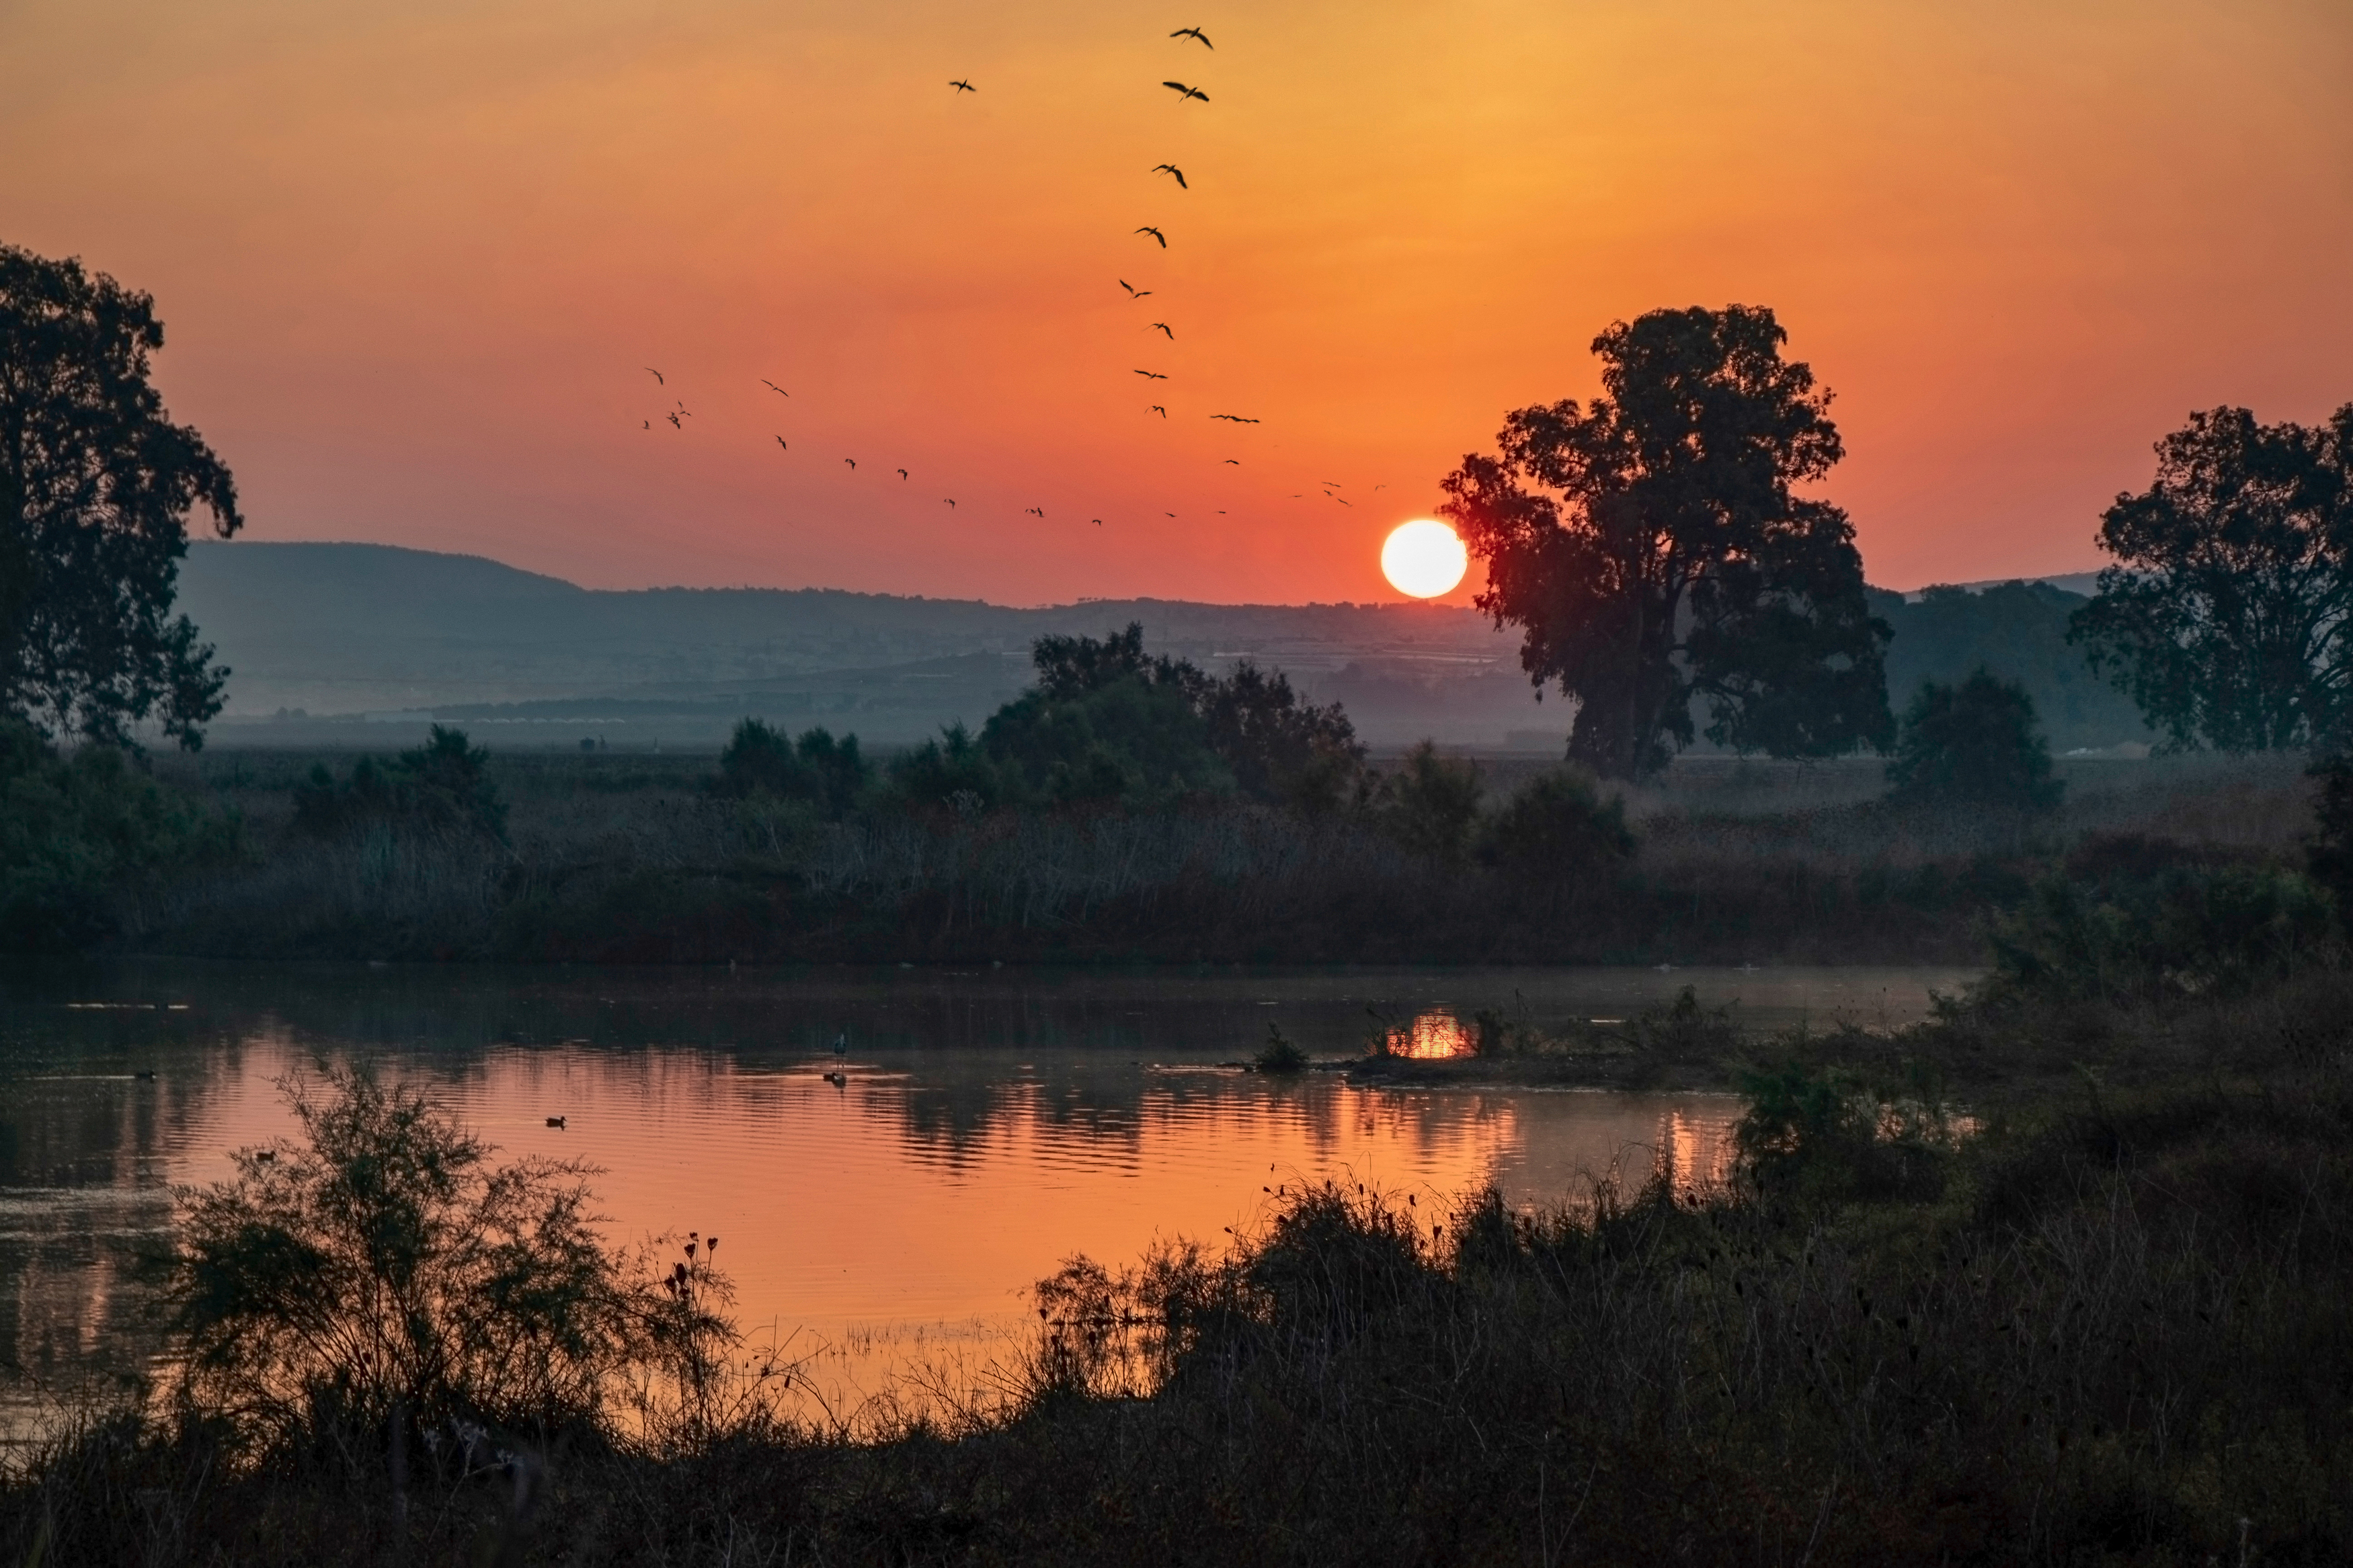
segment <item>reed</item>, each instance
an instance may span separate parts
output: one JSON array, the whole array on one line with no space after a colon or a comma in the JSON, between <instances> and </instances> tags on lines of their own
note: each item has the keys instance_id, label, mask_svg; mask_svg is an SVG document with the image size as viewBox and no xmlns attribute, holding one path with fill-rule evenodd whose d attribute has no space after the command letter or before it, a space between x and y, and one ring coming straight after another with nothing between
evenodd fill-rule
<instances>
[{"instance_id":1,"label":"reed","mask_svg":"<svg viewBox=\"0 0 2353 1568\"><path fill-rule=\"evenodd\" d=\"M308 759L214 758L203 775L246 823L247 860L124 897L123 946L224 954L686 962L797 960L1456 962L1973 962L1993 921L2021 906L2038 881L2132 856L2201 866L2297 864L2310 820L2309 788L2295 759L2170 758L2144 763L2062 763L2070 793L2057 814L2014 822L1889 806L1874 763L1787 765L1692 758L1623 801L1640 837L1632 859L1535 883L1493 867L1409 850L1374 812L1298 813L1230 801L1142 812L1095 809L960 814L878 807L830 823L797 801L721 798L698 786L700 759L492 757L490 777L510 805L505 842L425 823L382 821L332 841L293 832L289 800Z\"/></svg>"}]
</instances>

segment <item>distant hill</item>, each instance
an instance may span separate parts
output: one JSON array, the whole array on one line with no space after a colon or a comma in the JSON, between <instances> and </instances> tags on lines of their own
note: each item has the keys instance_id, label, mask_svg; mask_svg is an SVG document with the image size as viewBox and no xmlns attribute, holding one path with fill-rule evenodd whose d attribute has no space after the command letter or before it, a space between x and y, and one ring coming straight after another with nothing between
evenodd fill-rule
<instances>
[{"instance_id":1,"label":"distant hill","mask_svg":"<svg viewBox=\"0 0 2353 1568\"><path fill-rule=\"evenodd\" d=\"M322 720L344 729L372 714L406 732L428 711L477 724L584 733L601 715L611 736L706 743L743 713L842 716L826 721L882 742L915 740L956 719L975 725L1028 680L1029 644L1048 633L1097 635L1141 622L1151 648L1220 668L1247 658L1287 672L1306 690L1341 695L1375 743L1406 743L1426 733L1457 744L1499 744L1505 730L1564 712L1556 703L1539 707L1517 666L1517 642L1472 610L1428 605L1224 605L1147 599L1092 601L1039 608L829 590L590 590L483 559L376 545L196 542L182 572L181 602L234 670L221 742L290 739L289 723L316 740Z\"/></svg>"},{"instance_id":2,"label":"distant hill","mask_svg":"<svg viewBox=\"0 0 2353 1568\"><path fill-rule=\"evenodd\" d=\"M952 721L976 724L1028 682L1029 644L1047 633L1098 635L1139 621L1151 648L1223 668L1245 658L1284 671L1315 700L1341 700L1372 744L1398 747L1428 735L1453 746L1559 752L1571 710L1556 697L1539 705L1518 663L1518 638L1472 610L1426 605L1225 605L1150 599L1091 601L1039 608L830 590L592 590L481 558L366 544L219 542L195 542L181 575L181 604L235 671L215 743L404 744L431 719L463 724L494 744L713 744L747 712L797 725L820 721L882 744L913 742ZM2093 679L2063 640L2066 615L2082 597L2042 584L1932 589L1916 600L1874 591L1874 609L1894 626L1889 687L1898 710L1922 679L1957 679L1978 663L2027 683L2060 750L2148 738L2127 703Z\"/></svg>"}]
</instances>

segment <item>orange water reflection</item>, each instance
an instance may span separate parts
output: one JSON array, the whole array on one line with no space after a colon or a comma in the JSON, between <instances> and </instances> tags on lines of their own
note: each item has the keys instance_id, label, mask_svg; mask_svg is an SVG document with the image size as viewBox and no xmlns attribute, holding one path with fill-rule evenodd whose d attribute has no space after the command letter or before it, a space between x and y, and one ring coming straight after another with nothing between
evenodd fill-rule
<instances>
[{"instance_id":1,"label":"orange water reflection","mask_svg":"<svg viewBox=\"0 0 2353 1568\"><path fill-rule=\"evenodd\" d=\"M227 1176L229 1150L291 1131L273 1079L325 1061L362 1061L424 1089L507 1153L555 1153L592 1162L609 1238L631 1244L665 1231L718 1233L745 1327L814 1350L829 1400L850 1405L911 1363L946 1368L975 1388L1025 1330L1027 1289L1076 1251L1117 1266L1176 1236L1217 1243L1262 1219L1270 1186L1336 1174L1440 1201L1492 1183L1515 1209L1571 1203L1599 1180L1635 1187L1662 1167L1683 1191L1723 1179L1735 1101L1724 1097L1449 1089L1362 1090L1324 1071L1285 1080L1223 1068L1273 1021L1320 1058L1361 1053L1366 1008L1397 1021L1393 1048L1424 1057L1463 1054L1474 1009L1521 991L1539 1021L1652 1005L1671 980L1646 972L1097 977L841 976L325 971L136 969L47 997L31 983L0 992L0 1442L11 1429L20 1369L53 1387L137 1369L157 1346L151 1286L132 1264L169 1241L169 1185ZM1888 1001L1915 1015L1942 974L1850 972L1757 975L1700 975L1705 999L1799 1019Z\"/></svg>"}]
</instances>

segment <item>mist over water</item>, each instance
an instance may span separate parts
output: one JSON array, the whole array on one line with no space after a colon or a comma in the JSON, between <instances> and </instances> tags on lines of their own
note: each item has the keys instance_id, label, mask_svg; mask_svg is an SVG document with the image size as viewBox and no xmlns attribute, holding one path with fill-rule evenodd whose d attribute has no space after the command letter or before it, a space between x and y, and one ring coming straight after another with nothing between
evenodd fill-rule
<instances>
[{"instance_id":1,"label":"mist over water","mask_svg":"<svg viewBox=\"0 0 2353 1568\"><path fill-rule=\"evenodd\" d=\"M1334 1175L1419 1193L1424 1205L1493 1182L1518 1206L1562 1202L1599 1174L1639 1183L1663 1153L1683 1182L1720 1175L1736 1102L1724 1095L1363 1089L1329 1071L1281 1079L1234 1070L1276 1025L1316 1057L1357 1056L1384 1030L1400 1052L1436 1057L1467 1048L1472 1014L1493 1006L1543 1025L1630 1015L1687 984L1759 1030L1842 1016L1874 1026L1909 1022L1968 975L1942 970L1183 973L589 971L147 963L0 973L0 1430L21 1428L41 1391L69 1392L134 1374L161 1346L151 1263L171 1247L172 1186L227 1178L230 1151L290 1132L278 1079L353 1059L427 1089L505 1155L553 1154L591 1162L608 1239L633 1244L663 1232L716 1234L745 1330L809 1353L837 1402L877 1392L908 1362L972 1365L1011 1342L1031 1283L1079 1251L1116 1267L1161 1239L1247 1230L1281 1184Z\"/></svg>"}]
</instances>

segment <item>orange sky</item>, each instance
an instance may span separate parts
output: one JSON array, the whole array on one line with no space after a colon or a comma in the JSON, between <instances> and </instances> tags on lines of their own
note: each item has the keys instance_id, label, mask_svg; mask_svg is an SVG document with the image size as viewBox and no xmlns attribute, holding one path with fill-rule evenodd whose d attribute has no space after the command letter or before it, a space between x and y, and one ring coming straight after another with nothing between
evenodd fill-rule
<instances>
[{"instance_id":1,"label":"orange sky","mask_svg":"<svg viewBox=\"0 0 2353 1568\"><path fill-rule=\"evenodd\" d=\"M1132 593L1227 600L1390 599L1376 562L1385 528L1431 507L1439 479L1514 405L1592 391L1588 340L1610 321L1659 305L1769 303L1838 399L1850 455L1826 489L1855 516L1872 580L1886 584L2088 568L2098 510L2149 473L2148 444L2194 407L2244 402L2266 418L2316 419L2353 394L2353 5L2306 3L1538 3L1228 4L450 0L364 7L273 0L10 0L0 7L0 238L84 259L157 295L171 332L161 383L238 473L255 539L357 538L483 553L589 584L818 584L1034 603ZM1166 77L1199 83L1212 101L1179 102ZM676 395L694 416L643 430ZM1198 22L1216 49L1165 37Z\"/></svg>"}]
</instances>

